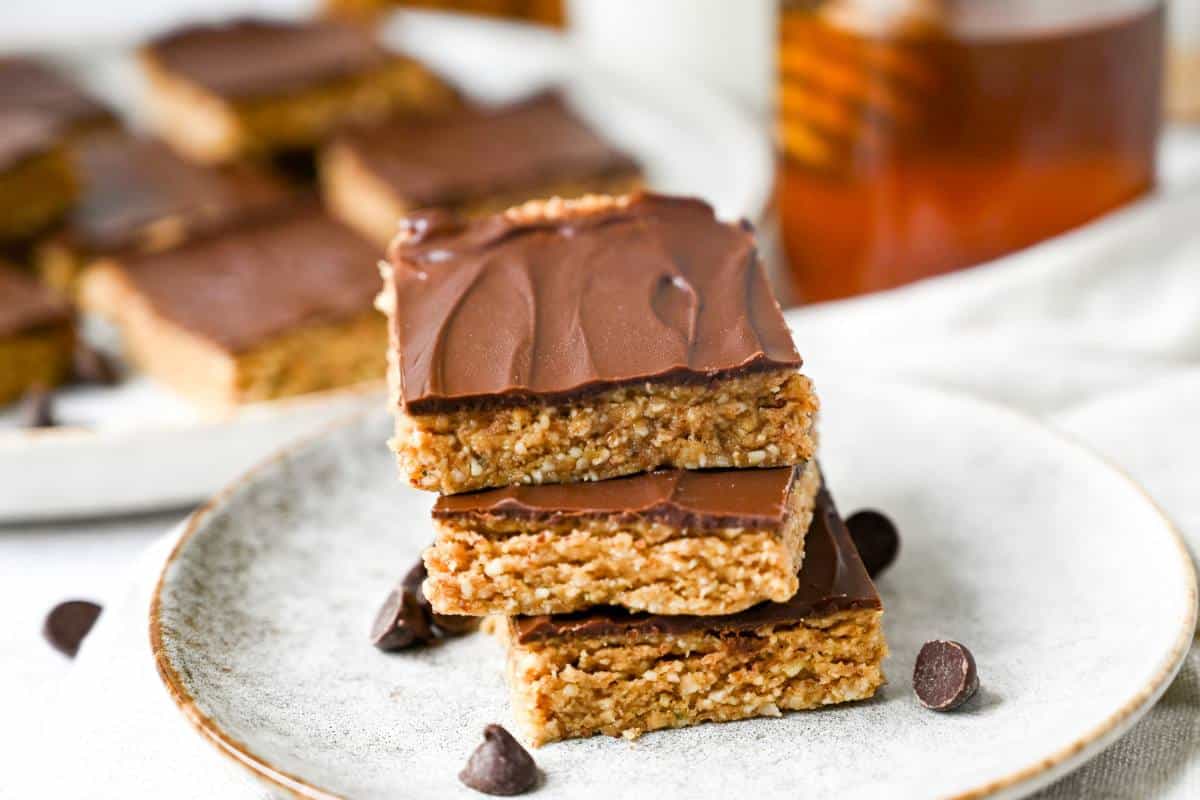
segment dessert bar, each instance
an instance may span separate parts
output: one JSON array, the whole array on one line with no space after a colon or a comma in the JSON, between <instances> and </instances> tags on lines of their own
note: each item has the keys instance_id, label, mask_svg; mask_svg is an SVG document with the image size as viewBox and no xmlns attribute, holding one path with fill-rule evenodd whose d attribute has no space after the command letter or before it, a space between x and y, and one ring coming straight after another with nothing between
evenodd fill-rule
<instances>
[{"instance_id":1,"label":"dessert bar","mask_svg":"<svg viewBox=\"0 0 1200 800\"><path fill-rule=\"evenodd\" d=\"M193 159L208 162L227 161L245 155L311 149L342 124L377 122L394 113L437 113L458 104L457 93L417 61L385 50L365 27L318 21L297 22L245 20L222 25L188 27L153 40L142 51L142 62L149 81L149 103L159 131L174 147Z\"/></svg>"},{"instance_id":2,"label":"dessert bar","mask_svg":"<svg viewBox=\"0 0 1200 800\"><path fill-rule=\"evenodd\" d=\"M54 293L10 266L0 263L0 366L0 404L10 402L34 386L49 387L62 382L69 372L75 335L73 316L69 306Z\"/></svg>"},{"instance_id":3,"label":"dessert bar","mask_svg":"<svg viewBox=\"0 0 1200 800\"><path fill-rule=\"evenodd\" d=\"M709 205L697 200L640 194L618 198L590 196L574 201L533 202L498 215L467 221L441 210L414 215L392 245L379 306L390 315L389 373L397 422L393 442L403 475L416 487L449 494L488 487L605 479L660 468L774 467L799 464L813 457L816 399L762 268L750 226L719 223Z\"/></svg>"},{"instance_id":4,"label":"dessert bar","mask_svg":"<svg viewBox=\"0 0 1200 800\"><path fill-rule=\"evenodd\" d=\"M320 165L325 200L334 214L368 236L385 244L397 233L397 220L411 211L433 207L448 208L469 217L498 212L535 198L576 197L589 193L622 194L635 190L640 181L638 165L627 155L606 141L573 112L559 93L545 93L514 104L493 108L469 108L441 117L422 120L400 120L381 127L357 129L340 134L324 151Z\"/></svg>"},{"instance_id":5,"label":"dessert bar","mask_svg":"<svg viewBox=\"0 0 1200 800\"><path fill-rule=\"evenodd\" d=\"M423 589L437 612L480 616L489 614L522 615L566 613L604 604L661 614L722 615L740 611L765 600L786 601L793 595L820 477L814 460L802 466L755 470L662 471L598 482L503 488L439 498L433 510L436 542L423 554L429 574Z\"/></svg>"},{"instance_id":6,"label":"dessert bar","mask_svg":"<svg viewBox=\"0 0 1200 800\"><path fill-rule=\"evenodd\" d=\"M883 682L882 661L888 652L881 625L882 605L827 491L820 490L796 594L785 603L768 602L729 616L662 616L615 609L593 609L574 614L509 618L500 632L508 644L507 673L516 715L534 744L601 733L632 738L651 730L762 716L779 716L783 711L807 709L871 697Z\"/></svg>"},{"instance_id":7,"label":"dessert bar","mask_svg":"<svg viewBox=\"0 0 1200 800\"><path fill-rule=\"evenodd\" d=\"M84 272L79 290L82 306L112 319L122 332L126 350L144 370L202 406L213 407L294 395L383 377L386 322L371 306L379 285L376 248L318 210L308 208L283 218L251 225L159 253L131 255L102 260Z\"/></svg>"},{"instance_id":8,"label":"dessert bar","mask_svg":"<svg viewBox=\"0 0 1200 800\"><path fill-rule=\"evenodd\" d=\"M81 194L60 228L37 245L35 258L39 273L48 284L64 290L72 288L81 269L99 257L161 251L195 237L212 234L230 226L281 213L292 205L294 193L280 181L251 166L235 165L223 169L186 162L161 142L116 130L91 134L74 145L73 152Z\"/></svg>"}]
</instances>

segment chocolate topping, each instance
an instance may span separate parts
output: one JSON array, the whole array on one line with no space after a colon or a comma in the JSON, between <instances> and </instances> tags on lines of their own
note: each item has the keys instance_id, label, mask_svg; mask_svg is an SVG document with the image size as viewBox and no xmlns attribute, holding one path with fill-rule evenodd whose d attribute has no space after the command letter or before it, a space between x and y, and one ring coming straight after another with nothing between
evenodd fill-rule
<instances>
[{"instance_id":1,"label":"chocolate topping","mask_svg":"<svg viewBox=\"0 0 1200 800\"><path fill-rule=\"evenodd\" d=\"M126 249L159 249L191 235L210 233L235 223L242 223L280 212L291 203L291 193L280 182L253 168L238 166L222 170L198 165L181 159L160 142L116 131L87 137L74 151L83 191L77 205L68 218L64 235L68 242L93 254L107 254Z\"/></svg>"},{"instance_id":2,"label":"chocolate topping","mask_svg":"<svg viewBox=\"0 0 1200 800\"><path fill-rule=\"evenodd\" d=\"M48 118L35 112L18 109L0 109L0 172L16 166L25 160L47 153L59 144L60 137L57 125Z\"/></svg>"},{"instance_id":3,"label":"chocolate topping","mask_svg":"<svg viewBox=\"0 0 1200 800\"><path fill-rule=\"evenodd\" d=\"M425 413L477 402L496 403L529 397L569 397L650 379L705 380L746 370L799 366L800 360L761 266L753 236L739 225L718 223L710 206L699 200L639 194L626 205L592 213L524 222L501 214L466 223L442 213L425 214L408 224L411 237L396 239L391 254L395 275L393 324L402 386L401 399L411 413Z\"/></svg>"},{"instance_id":4,"label":"chocolate topping","mask_svg":"<svg viewBox=\"0 0 1200 800\"><path fill-rule=\"evenodd\" d=\"M0 58L0 109L10 110L21 109L37 113L60 130L92 125L112 120L113 116L110 111L75 85L47 67L29 58Z\"/></svg>"},{"instance_id":5,"label":"chocolate topping","mask_svg":"<svg viewBox=\"0 0 1200 800\"><path fill-rule=\"evenodd\" d=\"M370 173L387 184L396 195L411 206L451 206L500 193L515 192L557 181L635 174L639 167L630 157L610 145L573 113L559 93L545 93L514 104L495 108L470 108L449 116L420 121L399 121L383 127L349 132L341 139Z\"/></svg>"},{"instance_id":6,"label":"chocolate topping","mask_svg":"<svg viewBox=\"0 0 1200 800\"><path fill-rule=\"evenodd\" d=\"M331 22L267 20L247 19L220 25L197 25L187 27L152 41L147 47L147 53L163 68L224 98L243 99L304 90L319 84L350 77L381 66L392 58L365 29Z\"/></svg>"},{"instance_id":7,"label":"chocolate topping","mask_svg":"<svg viewBox=\"0 0 1200 800\"><path fill-rule=\"evenodd\" d=\"M243 352L276 335L304 324L346 320L368 311L379 288L378 249L316 209L304 209L281 219L245 227L157 254L133 256L120 261L125 277L164 318L232 352Z\"/></svg>"},{"instance_id":8,"label":"chocolate topping","mask_svg":"<svg viewBox=\"0 0 1200 800\"><path fill-rule=\"evenodd\" d=\"M10 336L35 329L67 323L72 317L70 306L50 290L14 269L0 265L0 336Z\"/></svg>"},{"instance_id":9,"label":"chocolate topping","mask_svg":"<svg viewBox=\"0 0 1200 800\"><path fill-rule=\"evenodd\" d=\"M602 517L661 522L680 528L713 528L736 527L759 529L775 529L785 521L787 500L798 468L785 468L700 471L667 470L598 482L509 487L473 493L439 497L432 512L435 518L488 515L538 520L552 523L572 518Z\"/></svg>"},{"instance_id":10,"label":"chocolate topping","mask_svg":"<svg viewBox=\"0 0 1200 800\"><path fill-rule=\"evenodd\" d=\"M736 614L720 616L672 616L630 612L619 608L604 607L570 614L515 617L510 622L517 641L523 643L558 637L590 637L629 634L681 634L699 631L734 633L768 625L788 625L811 616L820 616L844 610L881 608L881 601L857 554L829 493L823 486L818 494L813 522L805 540L805 554L799 574L799 590L788 602L765 602Z\"/></svg>"}]
</instances>

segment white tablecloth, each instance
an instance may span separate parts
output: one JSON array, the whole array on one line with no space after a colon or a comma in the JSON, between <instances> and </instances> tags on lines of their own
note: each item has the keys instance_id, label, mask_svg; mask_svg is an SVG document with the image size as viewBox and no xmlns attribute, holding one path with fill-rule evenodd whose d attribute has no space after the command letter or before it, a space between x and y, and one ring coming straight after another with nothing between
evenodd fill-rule
<instances>
[{"instance_id":1,"label":"white tablecloth","mask_svg":"<svg viewBox=\"0 0 1200 800\"><path fill-rule=\"evenodd\" d=\"M1162 195L1081 233L983 268L864 299L801 311L791 320L810 375L846 368L925 380L1026 409L1086 440L1141 481L1180 525L1195 551L1200 549L1200 256L1200 147L1194 135L1178 134L1168 143L1167 185ZM166 545L161 535L181 514L139 519L0 529L0 751L12 765L0 771L0 797L66 796L96 798L253 798L263 791L188 729L157 682L146 643L146 613L151 579ZM1045 793L1049 797L1200 797L1200 661L1194 649L1182 674L1150 715L1116 746ZM40 642L41 619L53 602L76 596L102 598L107 610L73 666Z\"/></svg>"}]
</instances>

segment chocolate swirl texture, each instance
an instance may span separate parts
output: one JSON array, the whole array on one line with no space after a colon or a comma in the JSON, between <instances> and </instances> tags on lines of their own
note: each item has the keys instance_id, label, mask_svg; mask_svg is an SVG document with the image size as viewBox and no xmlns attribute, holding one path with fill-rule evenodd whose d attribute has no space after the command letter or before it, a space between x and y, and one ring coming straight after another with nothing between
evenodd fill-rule
<instances>
[{"instance_id":1,"label":"chocolate swirl texture","mask_svg":"<svg viewBox=\"0 0 1200 800\"><path fill-rule=\"evenodd\" d=\"M398 352L402 402L411 413L530 397L565 398L652 379L702 381L749 370L799 366L801 362L763 271L750 226L717 222L711 207L700 200L641 194L593 212L525 217L512 213L464 222L444 212L429 212L409 218L406 231L392 246L394 298L393 332Z\"/></svg>"},{"instance_id":2,"label":"chocolate swirl texture","mask_svg":"<svg viewBox=\"0 0 1200 800\"><path fill-rule=\"evenodd\" d=\"M659 615L627 611L619 608L596 608L570 614L515 617L510 620L511 630L517 641L523 643L561 637L617 636L626 634L675 635L699 631L734 633L769 625L789 625L808 617L856 609L878 609L882 607L880 598L857 553L829 492L823 486L818 494L813 522L805 540L805 556L798 575L799 589L787 603L765 602L737 614L719 616Z\"/></svg>"},{"instance_id":3,"label":"chocolate swirl texture","mask_svg":"<svg viewBox=\"0 0 1200 800\"><path fill-rule=\"evenodd\" d=\"M800 466L769 469L689 471L665 470L596 482L515 486L465 494L439 497L432 512L435 518L490 516L518 518L552 524L583 517L661 522L680 528L707 529L733 527L774 530L785 521L787 499Z\"/></svg>"}]
</instances>

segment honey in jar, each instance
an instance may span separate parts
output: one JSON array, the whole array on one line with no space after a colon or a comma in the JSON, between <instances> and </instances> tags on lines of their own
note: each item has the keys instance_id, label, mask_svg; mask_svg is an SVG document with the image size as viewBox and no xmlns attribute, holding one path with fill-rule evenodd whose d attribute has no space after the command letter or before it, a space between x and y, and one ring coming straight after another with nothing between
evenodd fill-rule
<instances>
[{"instance_id":1,"label":"honey in jar","mask_svg":"<svg viewBox=\"0 0 1200 800\"><path fill-rule=\"evenodd\" d=\"M1154 185L1156 145L1160 129L1164 25L1163 4L1146 0L1097 0L1085 3L1044 0L846 0L785 2L780 20L778 121L781 162L777 199L795 294L801 302L823 301L893 287L992 259L1081 225L1146 193Z\"/></svg>"}]
</instances>

